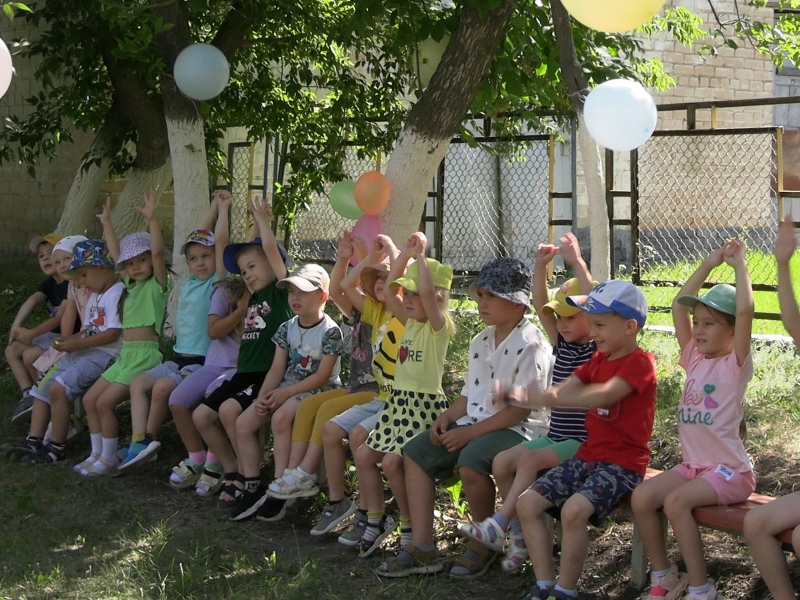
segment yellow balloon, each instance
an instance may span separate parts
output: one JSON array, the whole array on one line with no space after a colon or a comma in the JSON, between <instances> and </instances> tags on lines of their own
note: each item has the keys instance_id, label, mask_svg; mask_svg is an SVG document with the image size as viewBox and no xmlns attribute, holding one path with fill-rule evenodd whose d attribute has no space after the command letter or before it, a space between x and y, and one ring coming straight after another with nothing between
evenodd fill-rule
<instances>
[{"instance_id":1,"label":"yellow balloon","mask_svg":"<svg viewBox=\"0 0 800 600\"><path fill-rule=\"evenodd\" d=\"M632 30L645 23L655 16L662 8L666 0L561 0L565 7L576 20L593 29L610 33L617 33Z\"/></svg>"}]
</instances>

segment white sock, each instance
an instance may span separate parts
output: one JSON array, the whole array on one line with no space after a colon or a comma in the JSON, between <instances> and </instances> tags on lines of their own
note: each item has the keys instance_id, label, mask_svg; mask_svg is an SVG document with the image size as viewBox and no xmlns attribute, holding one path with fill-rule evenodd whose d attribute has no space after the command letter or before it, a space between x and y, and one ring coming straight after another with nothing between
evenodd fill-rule
<instances>
[{"instance_id":1,"label":"white sock","mask_svg":"<svg viewBox=\"0 0 800 600\"><path fill-rule=\"evenodd\" d=\"M298 466L295 470L302 476L311 479L312 481L316 481L316 473L309 473L305 472L302 468Z\"/></svg>"},{"instance_id":2,"label":"white sock","mask_svg":"<svg viewBox=\"0 0 800 600\"><path fill-rule=\"evenodd\" d=\"M119 437L113 438L102 438L102 451L101 456L106 462L117 463L117 456Z\"/></svg>"},{"instance_id":3,"label":"white sock","mask_svg":"<svg viewBox=\"0 0 800 600\"><path fill-rule=\"evenodd\" d=\"M664 577L668 575L671 569L671 567L664 570L656 571L651 569L651 584L655 585L657 583Z\"/></svg>"},{"instance_id":4,"label":"white sock","mask_svg":"<svg viewBox=\"0 0 800 600\"><path fill-rule=\"evenodd\" d=\"M698 596L705 596L710 590L710 583L707 582L705 585L696 587L690 586L688 588L688 594Z\"/></svg>"},{"instance_id":5,"label":"white sock","mask_svg":"<svg viewBox=\"0 0 800 600\"><path fill-rule=\"evenodd\" d=\"M91 447L91 452L99 456L102 452L102 433L90 433Z\"/></svg>"}]
</instances>

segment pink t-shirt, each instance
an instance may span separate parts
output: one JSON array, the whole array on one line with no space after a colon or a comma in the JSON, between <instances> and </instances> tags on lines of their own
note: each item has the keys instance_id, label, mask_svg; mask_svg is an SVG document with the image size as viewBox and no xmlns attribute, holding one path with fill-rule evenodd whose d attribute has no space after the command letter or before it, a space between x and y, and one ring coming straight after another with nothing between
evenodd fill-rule
<instances>
[{"instance_id":1,"label":"pink t-shirt","mask_svg":"<svg viewBox=\"0 0 800 600\"><path fill-rule=\"evenodd\" d=\"M678 429L681 443L683 463L692 468L712 467L721 464L738 473L745 473L753 469L739 434L739 427L744 415L743 402L747 384L753 376L752 353L748 354L741 368L737 363L735 352L719 358L706 358L698 352L693 339L684 349L679 364L687 373L683 396L678 409Z\"/></svg>"}]
</instances>

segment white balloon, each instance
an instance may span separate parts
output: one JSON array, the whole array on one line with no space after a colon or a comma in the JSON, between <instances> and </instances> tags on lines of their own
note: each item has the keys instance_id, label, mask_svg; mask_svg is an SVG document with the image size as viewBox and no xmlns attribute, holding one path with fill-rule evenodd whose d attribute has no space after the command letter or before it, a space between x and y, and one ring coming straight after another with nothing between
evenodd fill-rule
<instances>
[{"instance_id":1,"label":"white balloon","mask_svg":"<svg viewBox=\"0 0 800 600\"><path fill-rule=\"evenodd\" d=\"M642 145L649 139L656 127L658 115L655 102L651 95L640 83L625 79L617 79L604 82L593 89L586 98L584 109L584 117L589 134L601 145L614 151L630 151Z\"/></svg>"},{"instance_id":2,"label":"white balloon","mask_svg":"<svg viewBox=\"0 0 800 600\"><path fill-rule=\"evenodd\" d=\"M228 61L222 52L216 47L210 44L198 43L184 48L176 59L174 67L174 75L176 84L182 93L192 99L201 101L212 99L221 93L227 84L230 73Z\"/></svg>"},{"instance_id":3,"label":"white balloon","mask_svg":"<svg viewBox=\"0 0 800 600\"><path fill-rule=\"evenodd\" d=\"M0 38L0 97L4 96L9 88L14 71L11 54L7 46L4 41Z\"/></svg>"}]
</instances>

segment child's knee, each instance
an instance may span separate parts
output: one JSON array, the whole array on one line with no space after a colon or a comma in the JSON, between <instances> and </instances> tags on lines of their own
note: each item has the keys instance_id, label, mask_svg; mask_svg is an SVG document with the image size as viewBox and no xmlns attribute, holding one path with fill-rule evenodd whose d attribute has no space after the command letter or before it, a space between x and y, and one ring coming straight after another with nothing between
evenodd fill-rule
<instances>
[{"instance_id":1,"label":"child's knee","mask_svg":"<svg viewBox=\"0 0 800 600\"><path fill-rule=\"evenodd\" d=\"M64 387L57 381L53 381L50 385L48 391L48 397L51 403L54 401L59 402L66 401L68 400L66 391Z\"/></svg>"},{"instance_id":2,"label":"child's knee","mask_svg":"<svg viewBox=\"0 0 800 600\"><path fill-rule=\"evenodd\" d=\"M6 346L5 351L5 357L8 362L18 361L21 356L24 346L23 346L17 342L14 342Z\"/></svg>"},{"instance_id":3,"label":"child's knee","mask_svg":"<svg viewBox=\"0 0 800 600\"><path fill-rule=\"evenodd\" d=\"M538 493L530 489L523 492L518 498L516 504L517 513L521 520L532 519L540 517L543 511L540 508L539 498L541 497Z\"/></svg>"},{"instance_id":4,"label":"child's knee","mask_svg":"<svg viewBox=\"0 0 800 600\"><path fill-rule=\"evenodd\" d=\"M390 476L404 474L404 464L403 457L395 454L386 454L381 462L382 468L385 473Z\"/></svg>"},{"instance_id":5,"label":"child's knee","mask_svg":"<svg viewBox=\"0 0 800 600\"><path fill-rule=\"evenodd\" d=\"M328 421L324 426L322 431L323 441L324 444L332 444L341 443L348 434L338 425L332 421Z\"/></svg>"},{"instance_id":6,"label":"child's knee","mask_svg":"<svg viewBox=\"0 0 800 600\"><path fill-rule=\"evenodd\" d=\"M470 466L462 465L458 469L459 476L464 486L468 487L482 484L487 482L491 483L491 478L487 475L479 472Z\"/></svg>"},{"instance_id":7,"label":"child's knee","mask_svg":"<svg viewBox=\"0 0 800 600\"><path fill-rule=\"evenodd\" d=\"M237 402L229 400L222 404L219 410L219 418L226 428L234 426L238 418L242 413L241 407Z\"/></svg>"},{"instance_id":8,"label":"child's knee","mask_svg":"<svg viewBox=\"0 0 800 600\"><path fill-rule=\"evenodd\" d=\"M287 411L281 411L280 409L272 415L271 424L273 433L278 434L284 434L291 433L294 421L294 414Z\"/></svg>"},{"instance_id":9,"label":"child's knee","mask_svg":"<svg viewBox=\"0 0 800 600\"><path fill-rule=\"evenodd\" d=\"M563 505L560 512L562 524L565 526L581 526L587 524L589 518L595 511L594 506L583 496L579 494L573 494Z\"/></svg>"},{"instance_id":10,"label":"child's knee","mask_svg":"<svg viewBox=\"0 0 800 600\"><path fill-rule=\"evenodd\" d=\"M156 381L152 389L152 402L163 404L168 402L171 393L176 387L173 381L169 378L163 378Z\"/></svg>"},{"instance_id":11,"label":"child's knee","mask_svg":"<svg viewBox=\"0 0 800 600\"><path fill-rule=\"evenodd\" d=\"M24 363L27 367L32 367L34 362L40 357L43 351L40 347L36 346L31 346L24 349L22 354L22 358Z\"/></svg>"}]
</instances>

